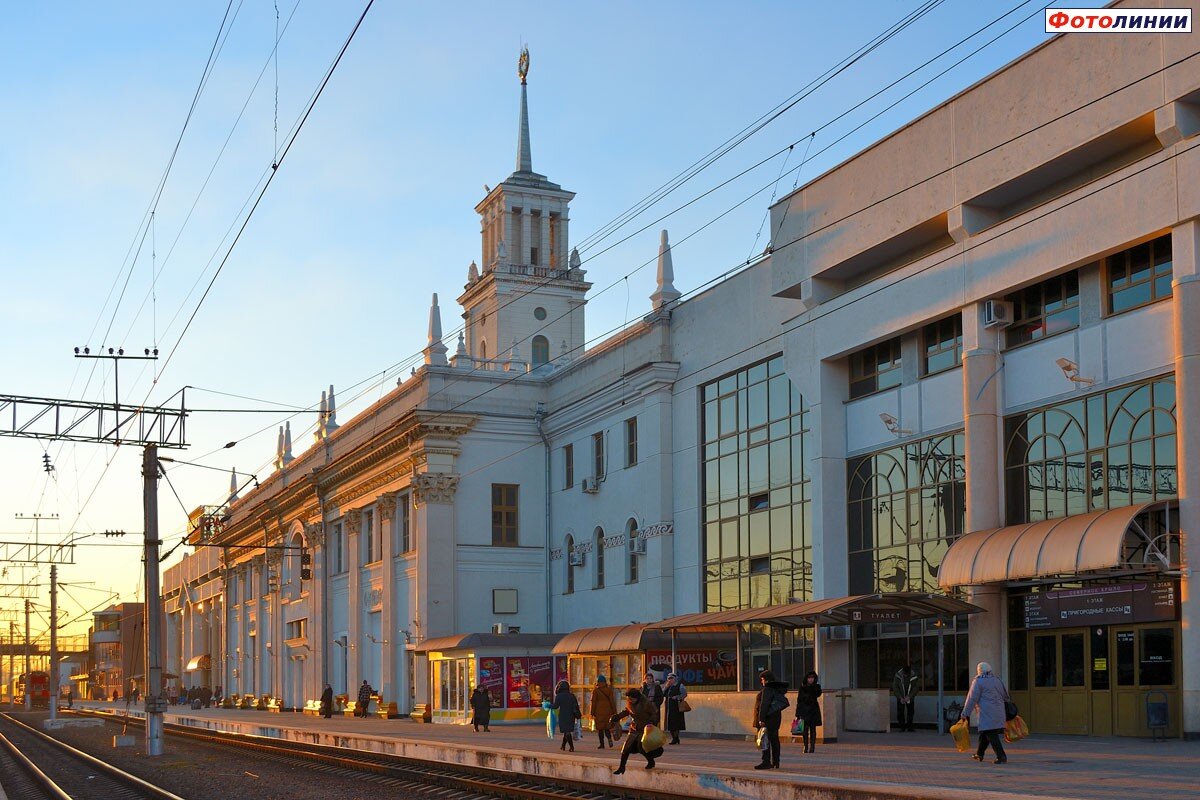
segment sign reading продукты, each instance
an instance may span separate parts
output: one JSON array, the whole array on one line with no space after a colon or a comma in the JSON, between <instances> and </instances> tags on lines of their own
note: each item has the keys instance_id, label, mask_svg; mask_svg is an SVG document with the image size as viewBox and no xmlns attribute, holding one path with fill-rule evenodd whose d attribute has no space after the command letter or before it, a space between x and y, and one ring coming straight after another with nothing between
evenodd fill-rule
<instances>
[{"instance_id":1,"label":"sign reading \u043f\u0440\u043e\u0434\u0443\u043a\u0442\u044b","mask_svg":"<svg viewBox=\"0 0 1200 800\"><path fill-rule=\"evenodd\" d=\"M1054 628L1161 621L1171 621L1177 618L1176 585L1169 580L1143 583L1110 585L1048 592L1026 595L1022 598L1024 625L1027 629Z\"/></svg>"}]
</instances>

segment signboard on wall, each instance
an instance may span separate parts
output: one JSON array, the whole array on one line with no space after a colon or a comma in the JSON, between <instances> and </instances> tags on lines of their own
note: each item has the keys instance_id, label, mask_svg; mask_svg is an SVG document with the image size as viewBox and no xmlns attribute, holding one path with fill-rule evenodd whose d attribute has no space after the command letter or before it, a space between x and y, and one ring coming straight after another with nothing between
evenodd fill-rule
<instances>
[{"instance_id":1,"label":"signboard on wall","mask_svg":"<svg viewBox=\"0 0 1200 800\"><path fill-rule=\"evenodd\" d=\"M510 657L506 659L505 681L507 708L540 708L543 701L552 699L555 682L555 658L551 656L538 656L534 657Z\"/></svg>"},{"instance_id":2,"label":"signboard on wall","mask_svg":"<svg viewBox=\"0 0 1200 800\"><path fill-rule=\"evenodd\" d=\"M697 688L731 688L736 685L737 673L737 651L711 648L695 650L678 650L676 654L676 672L686 686ZM647 653L648 670L660 681L665 681L666 675L671 672L671 651L651 651Z\"/></svg>"},{"instance_id":3,"label":"signboard on wall","mask_svg":"<svg viewBox=\"0 0 1200 800\"><path fill-rule=\"evenodd\" d=\"M1023 625L1028 629L1054 628L1164 621L1172 621L1178 618L1177 587L1173 581L1156 581L1143 583L1103 585L1025 595L1022 599Z\"/></svg>"},{"instance_id":4,"label":"signboard on wall","mask_svg":"<svg viewBox=\"0 0 1200 800\"><path fill-rule=\"evenodd\" d=\"M479 680L479 685L489 693L491 708L505 708L505 684L504 657L483 657L478 660Z\"/></svg>"}]
</instances>

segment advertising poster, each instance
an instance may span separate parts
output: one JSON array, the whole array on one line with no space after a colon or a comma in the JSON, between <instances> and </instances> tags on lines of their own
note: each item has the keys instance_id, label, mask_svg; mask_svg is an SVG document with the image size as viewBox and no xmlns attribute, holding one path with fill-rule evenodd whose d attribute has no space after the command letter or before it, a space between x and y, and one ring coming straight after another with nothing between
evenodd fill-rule
<instances>
[{"instance_id":1,"label":"advertising poster","mask_svg":"<svg viewBox=\"0 0 1200 800\"><path fill-rule=\"evenodd\" d=\"M732 689L736 684L737 674L737 653L732 649L728 650L712 648L695 650L679 650L676 654L676 670L685 686L700 688ZM671 669L671 651L650 651L648 655L648 669L660 682L664 682Z\"/></svg>"},{"instance_id":2,"label":"advertising poster","mask_svg":"<svg viewBox=\"0 0 1200 800\"><path fill-rule=\"evenodd\" d=\"M505 708L505 682L504 657L486 657L479 659L479 685L489 693L491 708Z\"/></svg>"},{"instance_id":3,"label":"advertising poster","mask_svg":"<svg viewBox=\"0 0 1200 800\"><path fill-rule=\"evenodd\" d=\"M506 672L507 708L528 708L532 706L528 665L529 659L521 657L509 657L506 661Z\"/></svg>"},{"instance_id":4,"label":"advertising poster","mask_svg":"<svg viewBox=\"0 0 1200 800\"><path fill-rule=\"evenodd\" d=\"M543 700L553 700L555 681L554 677L555 665L555 660L553 656L526 658L529 674L529 690L531 698L531 704L535 707L540 707Z\"/></svg>"},{"instance_id":5,"label":"advertising poster","mask_svg":"<svg viewBox=\"0 0 1200 800\"><path fill-rule=\"evenodd\" d=\"M555 668L554 683L563 680L569 680L568 673L568 657L564 655L555 656Z\"/></svg>"}]
</instances>

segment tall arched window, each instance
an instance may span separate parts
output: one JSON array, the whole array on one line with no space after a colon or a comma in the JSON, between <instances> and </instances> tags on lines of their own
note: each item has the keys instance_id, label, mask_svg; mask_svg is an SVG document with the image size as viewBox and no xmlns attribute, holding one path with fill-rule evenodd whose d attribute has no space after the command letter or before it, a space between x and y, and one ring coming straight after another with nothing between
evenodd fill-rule
<instances>
[{"instance_id":1,"label":"tall arched window","mask_svg":"<svg viewBox=\"0 0 1200 800\"><path fill-rule=\"evenodd\" d=\"M626 529L626 533L628 556L628 583L637 583L639 578L639 566L637 550L639 532L636 519L630 519L627 524Z\"/></svg>"},{"instance_id":2,"label":"tall arched window","mask_svg":"<svg viewBox=\"0 0 1200 800\"><path fill-rule=\"evenodd\" d=\"M549 363L549 344L546 336L538 335L533 338L532 343L532 364L534 367Z\"/></svg>"},{"instance_id":3,"label":"tall arched window","mask_svg":"<svg viewBox=\"0 0 1200 800\"><path fill-rule=\"evenodd\" d=\"M480 353L480 359L485 361L488 357L488 348L486 340L481 340Z\"/></svg>"},{"instance_id":4,"label":"tall arched window","mask_svg":"<svg viewBox=\"0 0 1200 800\"><path fill-rule=\"evenodd\" d=\"M595 568L595 588L600 589L605 587L605 567L604 534L602 528L596 527L594 534Z\"/></svg>"},{"instance_id":5,"label":"tall arched window","mask_svg":"<svg viewBox=\"0 0 1200 800\"><path fill-rule=\"evenodd\" d=\"M572 535L568 534L565 539L564 548L564 558L566 567L565 580L565 594L571 594L574 590L574 568L571 563L574 555L574 544Z\"/></svg>"}]
</instances>

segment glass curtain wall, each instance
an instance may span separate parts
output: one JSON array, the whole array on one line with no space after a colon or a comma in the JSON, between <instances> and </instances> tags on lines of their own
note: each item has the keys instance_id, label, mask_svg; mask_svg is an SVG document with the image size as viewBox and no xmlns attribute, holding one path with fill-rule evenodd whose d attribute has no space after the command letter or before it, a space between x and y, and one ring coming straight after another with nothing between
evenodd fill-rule
<instances>
[{"instance_id":1,"label":"glass curtain wall","mask_svg":"<svg viewBox=\"0 0 1200 800\"><path fill-rule=\"evenodd\" d=\"M705 516L706 611L764 606L811 598L810 484L805 462L808 434L807 405L785 376L782 356L776 356L727 375L702 387L703 461L703 489Z\"/></svg>"}]
</instances>

